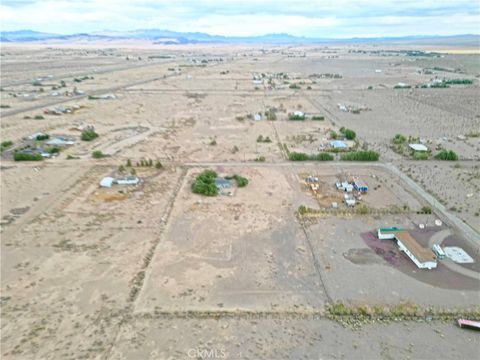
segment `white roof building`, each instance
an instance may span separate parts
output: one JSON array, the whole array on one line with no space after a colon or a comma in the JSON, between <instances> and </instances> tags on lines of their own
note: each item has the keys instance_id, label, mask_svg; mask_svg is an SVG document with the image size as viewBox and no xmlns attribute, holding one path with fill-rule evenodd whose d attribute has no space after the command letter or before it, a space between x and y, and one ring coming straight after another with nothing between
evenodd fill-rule
<instances>
[{"instance_id":1,"label":"white roof building","mask_svg":"<svg viewBox=\"0 0 480 360\"><path fill-rule=\"evenodd\" d=\"M56 137L46 142L47 145L58 146L71 145L75 144L75 141L62 137Z\"/></svg>"},{"instance_id":2,"label":"white roof building","mask_svg":"<svg viewBox=\"0 0 480 360\"><path fill-rule=\"evenodd\" d=\"M425 145L421 144L409 144L409 147L415 151L418 151L423 152L428 151L428 149Z\"/></svg>"},{"instance_id":3,"label":"white roof building","mask_svg":"<svg viewBox=\"0 0 480 360\"><path fill-rule=\"evenodd\" d=\"M114 178L110 177L104 177L100 182L100 187L110 188L112 185L114 181Z\"/></svg>"},{"instance_id":4,"label":"white roof building","mask_svg":"<svg viewBox=\"0 0 480 360\"><path fill-rule=\"evenodd\" d=\"M116 183L120 185L137 185L139 182L139 178L135 176L126 176L124 177L120 177L116 179Z\"/></svg>"}]
</instances>

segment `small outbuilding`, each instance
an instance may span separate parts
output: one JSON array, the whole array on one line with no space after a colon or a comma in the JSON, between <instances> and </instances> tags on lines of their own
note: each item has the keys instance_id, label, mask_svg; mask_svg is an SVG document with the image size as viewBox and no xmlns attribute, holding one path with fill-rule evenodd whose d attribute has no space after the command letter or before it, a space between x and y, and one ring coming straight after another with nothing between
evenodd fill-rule
<instances>
[{"instance_id":1,"label":"small outbuilding","mask_svg":"<svg viewBox=\"0 0 480 360\"><path fill-rule=\"evenodd\" d=\"M331 147L335 149L344 149L348 148L347 144L342 141L338 140L335 140L330 142Z\"/></svg>"},{"instance_id":2,"label":"small outbuilding","mask_svg":"<svg viewBox=\"0 0 480 360\"><path fill-rule=\"evenodd\" d=\"M100 182L100 187L108 188L112 187L114 180L114 178L110 177L104 177Z\"/></svg>"},{"instance_id":3,"label":"small outbuilding","mask_svg":"<svg viewBox=\"0 0 480 360\"><path fill-rule=\"evenodd\" d=\"M218 177L214 179L215 185L219 191L225 189L232 187L230 181L220 177Z\"/></svg>"},{"instance_id":4,"label":"small outbuilding","mask_svg":"<svg viewBox=\"0 0 480 360\"><path fill-rule=\"evenodd\" d=\"M349 183L346 181L345 181L341 183L341 188L339 188L346 192L352 192L353 190L353 185Z\"/></svg>"},{"instance_id":5,"label":"small outbuilding","mask_svg":"<svg viewBox=\"0 0 480 360\"><path fill-rule=\"evenodd\" d=\"M137 185L139 182L139 178L135 176L123 176L125 177L120 177L116 179L116 183L120 185Z\"/></svg>"},{"instance_id":6,"label":"small outbuilding","mask_svg":"<svg viewBox=\"0 0 480 360\"><path fill-rule=\"evenodd\" d=\"M354 189L361 192L367 192L368 190L368 186L360 183L358 181L354 181L353 184Z\"/></svg>"},{"instance_id":7,"label":"small outbuilding","mask_svg":"<svg viewBox=\"0 0 480 360\"><path fill-rule=\"evenodd\" d=\"M412 150L421 152L425 152L429 150L428 149L425 145L421 144L409 144L409 146Z\"/></svg>"},{"instance_id":8,"label":"small outbuilding","mask_svg":"<svg viewBox=\"0 0 480 360\"><path fill-rule=\"evenodd\" d=\"M71 139L59 136L58 136L46 142L47 145L56 146L63 146L74 145L75 143L75 141Z\"/></svg>"}]
</instances>

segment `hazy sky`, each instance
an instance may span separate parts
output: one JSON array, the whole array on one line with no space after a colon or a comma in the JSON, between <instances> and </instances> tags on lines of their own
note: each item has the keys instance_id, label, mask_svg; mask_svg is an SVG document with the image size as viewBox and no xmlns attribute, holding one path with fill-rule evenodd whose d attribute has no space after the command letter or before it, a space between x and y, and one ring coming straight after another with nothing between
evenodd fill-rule
<instances>
[{"instance_id":1,"label":"hazy sky","mask_svg":"<svg viewBox=\"0 0 480 360\"><path fill-rule=\"evenodd\" d=\"M2 30L30 29L64 34L110 30L125 30L155 28L186 32L203 32L219 35L237 36L256 35L271 33L287 33L298 36L317 37L356 37L422 35L446 35L472 33L480 34L480 0L303 0L295 1L273 0L225 0L221 1L203 0L42 0L0 0L0 25Z\"/></svg>"}]
</instances>

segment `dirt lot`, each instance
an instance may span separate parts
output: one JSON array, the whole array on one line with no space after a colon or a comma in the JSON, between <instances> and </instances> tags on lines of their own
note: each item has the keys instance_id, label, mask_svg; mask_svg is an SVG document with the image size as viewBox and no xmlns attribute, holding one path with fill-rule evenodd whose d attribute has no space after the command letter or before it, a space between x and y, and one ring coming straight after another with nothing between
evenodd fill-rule
<instances>
[{"instance_id":1,"label":"dirt lot","mask_svg":"<svg viewBox=\"0 0 480 360\"><path fill-rule=\"evenodd\" d=\"M372 305L410 302L424 306L471 308L480 295L478 244L465 239L460 228L438 214L416 214L427 202L386 168L391 165L401 169L469 226L479 232L478 195L479 138L474 136L480 129L478 98L478 55L449 54L441 58L417 57L368 46L268 47L143 46L102 44L50 46L6 44L2 50L1 139L14 142L1 157L1 253L2 359L157 359L190 358L193 351L213 349L224 352L223 358L277 359L322 357L327 359L458 358L472 358L478 353L478 338L450 322L420 320L367 325L357 332L326 318L326 306L335 302ZM440 232L445 245L463 247L476 261L453 270L444 263L430 273L418 269L390 243L379 243L373 235L379 226L398 226L413 230L424 247ZM377 150L381 156L379 165L342 162L288 162L286 149L314 154L330 142L330 131L343 127L353 129L357 135L356 147ZM296 213L300 205L319 210L343 199L334 182L354 176L370 187L360 200L372 212L365 214L322 212L303 225ZM54 158L37 162L13 162L11 154L25 137L38 132L71 136L77 141ZM459 153L460 162L412 161L391 151L391 138L398 133L420 137L430 145L442 140L445 147ZM233 196L204 197L190 192L193 178L203 169L212 169L223 175L241 174L249 180L247 187L235 189ZM436 77L474 79L474 84L443 89L392 89L397 83L422 84ZM103 176L119 177L121 169L140 177L139 186L98 187ZM81 141L77 125L92 124L99 136L92 141ZM81 105L72 114L41 115L46 107ZM324 116L325 120L288 121L288 113L297 111ZM308 174L319 177L320 192L316 198L303 182ZM440 71L427 75L423 70L437 66L460 68L462 73ZM339 104L361 108L360 114L340 111ZM162 168L139 165L149 159L162 162ZM264 112L275 107L277 120L268 120ZM101 151L106 157L93 159L92 151ZM446 223L430 230L437 217ZM67 96L75 88L86 93ZM107 99L91 99L105 94L114 95ZM254 114L262 113L262 120L254 121ZM424 231L418 230L421 223L430 226ZM272 142L257 142L260 135ZM86 75L94 79L73 80ZM41 86L32 83L41 76Z\"/></svg>"},{"instance_id":2,"label":"dirt lot","mask_svg":"<svg viewBox=\"0 0 480 360\"><path fill-rule=\"evenodd\" d=\"M407 174L424 187L452 212L457 214L473 228L480 232L480 206L478 206L480 199L479 191L480 187L480 171L478 162L466 162L457 165L447 164L440 162L433 163L421 162L402 164L401 169Z\"/></svg>"},{"instance_id":3,"label":"dirt lot","mask_svg":"<svg viewBox=\"0 0 480 360\"><path fill-rule=\"evenodd\" d=\"M146 275L146 285L136 304L136 311L151 312L155 309L173 310L223 308L227 309L246 308L255 310L301 308L321 308L325 300L308 251L304 236L294 216L295 206L300 201L293 174L272 169L252 168L239 168L231 169L227 167L217 171L222 174L238 173L250 179L249 188L238 188L232 197L224 196L208 199L192 195L188 182L180 191L179 197L172 212L172 218L164 239L158 247L150 270ZM192 170L187 176L199 171Z\"/></svg>"}]
</instances>

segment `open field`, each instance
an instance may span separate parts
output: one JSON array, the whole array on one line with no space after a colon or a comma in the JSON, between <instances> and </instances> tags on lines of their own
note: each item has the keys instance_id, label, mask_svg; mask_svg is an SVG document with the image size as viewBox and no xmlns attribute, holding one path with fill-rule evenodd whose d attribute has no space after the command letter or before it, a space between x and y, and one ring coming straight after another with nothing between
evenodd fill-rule
<instances>
[{"instance_id":1,"label":"open field","mask_svg":"<svg viewBox=\"0 0 480 360\"><path fill-rule=\"evenodd\" d=\"M479 190L480 143L479 68L478 55L409 56L404 48L351 45L282 47L226 46L113 46L103 51L99 45L43 46L6 44L2 51L1 140L13 142L1 147L1 251L2 359L155 359L192 358L190 350L218 349L222 358L425 359L475 358L480 345L477 335L454 325L461 312L477 317L480 294L480 245ZM378 240L376 229L393 226L407 229L424 249L436 244L462 247L474 262L461 265L450 259L440 260L435 270L418 269L392 240ZM219 176L240 175L249 180L245 188L232 181L231 195L205 196L192 193L192 182L204 169L214 170ZM331 149L332 131L343 141L344 127L355 131L355 139L345 140L352 151L375 150L381 155L378 163L342 161L343 150ZM392 138L397 134L419 138L432 153L428 160L413 160L411 154L392 150ZM383 318L358 318L354 313L336 319L331 308L342 303L348 310L359 307L387 309ZM345 192L336 188L335 183L354 179L369 187L367 192L354 191L355 207L346 206ZM472 83L445 88L414 88L435 78L470 79ZM14 161L15 152L29 152L27 145L51 152L41 161ZM288 161L292 153L331 154L333 161ZM121 179L128 176L139 178L138 184L98 186L106 178ZM459 161L439 161L433 157L441 148L456 151ZM53 151L48 139L74 141ZM99 136L81 141L83 129L88 126ZM293 112L304 112L306 119L291 120ZM393 89L400 81L413 87L408 89ZM388 308L406 311L393 317ZM421 315L431 306L432 316ZM305 179L316 178L314 188Z\"/></svg>"}]
</instances>

